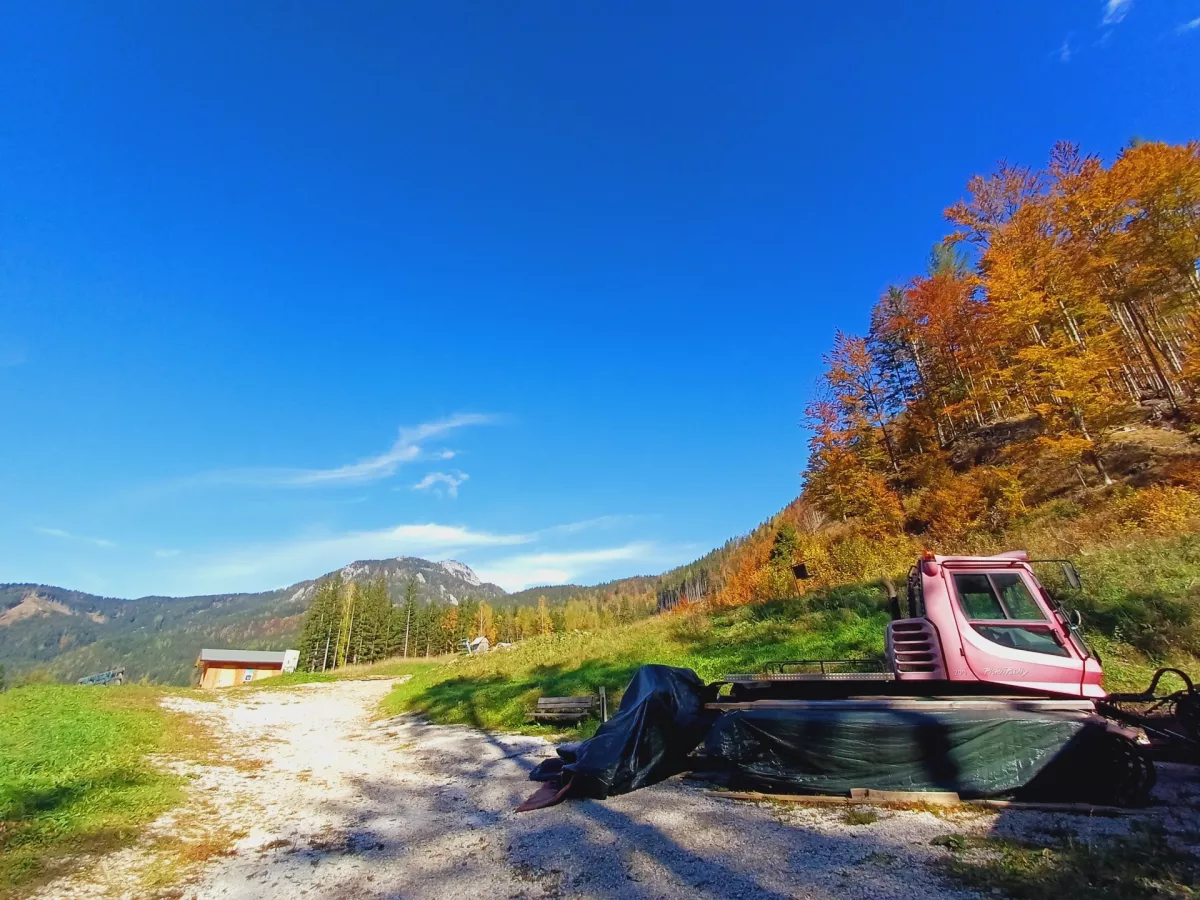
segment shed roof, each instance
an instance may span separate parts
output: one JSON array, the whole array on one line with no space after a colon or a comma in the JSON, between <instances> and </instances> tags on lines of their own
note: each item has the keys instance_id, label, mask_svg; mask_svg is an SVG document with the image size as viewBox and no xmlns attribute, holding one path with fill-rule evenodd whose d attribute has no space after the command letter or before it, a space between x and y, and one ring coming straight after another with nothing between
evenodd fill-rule
<instances>
[{"instance_id":1,"label":"shed roof","mask_svg":"<svg viewBox=\"0 0 1200 900\"><path fill-rule=\"evenodd\" d=\"M225 649L202 649L197 663L247 663L269 665L277 664L282 666L286 655L285 651L268 651Z\"/></svg>"}]
</instances>

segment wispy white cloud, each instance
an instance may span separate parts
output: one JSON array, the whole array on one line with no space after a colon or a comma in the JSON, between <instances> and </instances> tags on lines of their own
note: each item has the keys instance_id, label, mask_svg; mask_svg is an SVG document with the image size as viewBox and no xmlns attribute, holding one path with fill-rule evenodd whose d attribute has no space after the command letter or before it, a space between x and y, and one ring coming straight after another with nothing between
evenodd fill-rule
<instances>
[{"instance_id":1,"label":"wispy white cloud","mask_svg":"<svg viewBox=\"0 0 1200 900\"><path fill-rule=\"evenodd\" d=\"M1181 35L1200 28L1200 16L1187 22L1180 24L1176 29L1176 34Z\"/></svg>"},{"instance_id":2,"label":"wispy white cloud","mask_svg":"<svg viewBox=\"0 0 1200 900\"><path fill-rule=\"evenodd\" d=\"M442 557L459 555L472 549L501 547L525 544L536 539L532 534L507 534L473 530L462 526L425 523L399 525L383 529L302 536L292 540L248 547L200 558L185 571L178 572L170 589L177 593L251 591L288 585L338 568L355 560L401 556Z\"/></svg>"},{"instance_id":3,"label":"wispy white cloud","mask_svg":"<svg viewBox=\"0 0 1200 900\"><path fill-rule=\"evenodd\" d=\"M285 480L284 484L307 485L372 481L392 476L401 464L421 459L423 451L422 445L427 441L463 427L487 424L495 421L495 417L482 414L459 414L446 419L409 428L402 428L398 438L389 450L382 454L351 464L331 469L305 470L290 474Z\"/></svg>"},{"instance_id":4,"label":"wispy white cloud","mask_svg":"<svg viewBox=\"0 0 1200 900\"><path fill-rule=\"evenodd\" d=\"M615 562L641 562L649 565L662 563L667 554L653 542L634 542L618 546L594 549L519 554L472 566L483 581L496 583L510 592L537 585L569 583L586 579L589 573Z\"/></svg>"},{"instance_id":5,"label":"wispy white cloud","mask_svg":"<svg viewBox=\"0 0 1200 900\"><path fill-rule=\"evenodd\" d=\"M611 528L655 517L636 515L604 515L581 521L548 527L539 531L538 535L575 534L586 530Z\"/></svg>"},{"instance_id":6,"label":"wispy white cloud","mask_svg":"<svg viewBox=\"0 0 1200 900\"><path fill-rule=\"evenodd\" d=\"M457 497L458 487L470 478L466 473L457 471L453 473L433 472L429 473L417 483L412 485L412 490L432 490L436 493L444 493L451 497ZM438 486L445 485L444 489Z\"/></svg>"},{"instance_id":7,"label":"wispy white cloud","mask_svg":"<svg viewBox=\"0 0 1200 900\"><path fill-rule=\"evenodd\" d=\"M178 549L172 548L166 548L162 549L156 549L154 552L155 557L162 559L177 557L182 552Z\"/></svg>"},{"instance_id":8,"label":"wispy white cloud","mask_svg":"<svg viewBox=\"0 0 1200 900\"><path fill-rule=\"evenodd\" d=\"M1067 63L1071 62L1072 54L1071 38L1069 34L1063 41L1056 53L1060 62Z\"/></svg>"},{"instance_id":9,"label":"wispy white cloud","mask_svg":"<svg viewBox=\"0 0 1200 900\"><path fill-rule=\"evenodd\" d=\"M700 548L681 545L664 546L647 540L602 540L580 537L588 531L605 532L648 517L611 515L529 531L498 532L430 522L395 525L379 529L336 532L312 531L290 539L204 551L185 548L185 552L162 550L155 552L171 568L147 574L154 582L140 580L122 587L128 596L144 593L185 595L265 590L290 585L340 568L355 560L410 556L432 559L461 558L485 579L513 591L532 585L583 581L589 583L640 571L657 572L696 557Z\"/></svg>"},{"instance_id":10,"label":"wispy white cloud","mask_svg":"<svg viewBox=\"0 0 1200 900\"><path fill-rule=\"evenodd\" d=\"M219 485L262 487L308 487L364 484L392 477L402 465L425 459L448 459L455 455L453 450L428 447L428 443L459 429L498 422L499 416L464 412L442 420L400 429L398 438L386 452L353 463L326 469L262 468L229 469L205 472L146 487L131 494L129 499L136 501L157 498L167 493L201 487Z\"/></svg>"},{"instance_id":11,"label":"wispy white cloud","mask_svg":"<svg viewBox=\"0 0 1200 900\"><path fill-rule=\"evenodd\" d=\"M93 546L104 548L112 548L116 546L115 542L107 539L78 535L62 529L47 527L34 527L34 532L42 535L89 544Z\"/></svg>"},{"instance_id":12,"label":"wispy white cloud","mask_svg":"<svg viewBox=\"0 0 1200 900\"><path fill-rule=\"evenodd\" d=\"M1117 24L1124 20L1132 6L1133 0L1104 0L1104 12L1102 20L1102 25L1112 25Z\"/></svg>"}]
</instances>

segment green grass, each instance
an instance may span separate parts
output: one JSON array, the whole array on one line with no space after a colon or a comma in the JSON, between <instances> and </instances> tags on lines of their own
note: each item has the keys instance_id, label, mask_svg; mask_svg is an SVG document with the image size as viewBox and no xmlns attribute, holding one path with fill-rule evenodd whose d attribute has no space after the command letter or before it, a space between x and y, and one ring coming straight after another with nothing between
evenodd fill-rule
<instances>
[{"instance_id":1,"label":"green grass","mask_svg":"<svg viewBox=\"0 0 1200 900\"><path fill-rule=\"evenodd\" d=\"M880 657L887 614L877 585L845 585L814 595L706 614L695 610L590 633L561 634L528 640L511 649L473 658L459 657L421 671L386 697L382 708L389 714L416 710L436 722L466 724L486 729L545 733L564 729L530 724L529 715L538 697L593 693L603 685L614 701L639 666L650 662L692 668L707 681L731 672L759 671L766 662L805 658ZM1110 690L1143 689L1156 666L1170 664L1200 675L1200 666L1191 639L1200 619L1200 537L1189 535L1157 541L1132 541L1075 556L1084 578L1084 592L1071 600L1084 610L1089 640L1102 656ZM597 727L593 720L572 731L586 737Z\"/></svg>"},{"instance_id":2,"label":"green grass","mask_svg":"<svg viewBox=\"0 0 1200 900\"><path fill-rule=\"evenodd\" d=\"M1132 540L1075 556L1083 578L1083 592L1066 597L1069 604L1080 609L1091 641L1103 659L1108 689L1119 691L1142 689L1147 685L1150 673L1159 665L1172 665L1197 674L1197 657L1200 653L1200 536L1192 534L1156 541Z\"/></svg>"},{"instance_id":3,"label":"green grass","mask_svg":"<svg viewBox=\"0 0 1200 900\"><path fill-rule=\"evenodd\" d=\"M31 685L0 694L0 898L16 896L18 891L66 869L71 855L105 850L127 843L146 824L181 801L180 780L153 767L146 754L169 751L203 738L188 731L189 722L158 707L159 690L140 686L106 687Z\"/></svg>"},{"instance_id":4,"label":"green grass","mask_svg":"<svg viewBox=\"0 0 1200 900\"><path fill-rule=\"evenodd\" d=\"M1200 881L1200 864L1195 856L1186 853L1171 843L1160 829L1120 838L1085 842L1071 837L1047 847L1008 840L966 838L949 848L955 853L941 865L948 875L985 895L995 890L1015 900L1060 900L1067 897L1086 896L1092 900L1160 900L1195 897Z\"/></svg>"},{"instance_id":5,"label":"green grass","mask_svg":"<svg viewBox=\"0 0 1200 900\"><path fill-rule=\"evenodd\" d=\"M256 681L246 685L240 685L205 694L214 697L232 691L276 690L302 684L373 678L399 677L410 674L414 675L440 667L453 657L435 657L431 659L390 659L368 664L352 665L324 672L294 672Z\"/></svg>"},{"instance_id":6,"label":"green grass","mask_svg":"<svg viewBox=\"0 0 1200 900\"><path fill-rule=\"evenodd\" d=\"M867 589L852 588L815 600L808 598L734 609L709 616L695 612L654 618L619 627L590 633L559 634L527 640L512 648L472 658L462 657L416 674L412 680L397 687L384 701L385 712L418 711L438 722L468 724L485 729L518 730L539 734L563 729L529 724L528 716L539 696L562 696L593 693L602 685L615 702L639 665L657 663L693 668L705 680L714 680L729 672L756 671L771 660L807 658L880 657L887 615ZM592 721L576 731L584 735L596 727Z\"/></svg>"},{"instance_id":7,"label":"green grass","mask_svg":"<svg viewBox=\"0 0 1200 900\"><path fill-rule=\"evenodd\" d=\"M97 854L129 844L151 820L183 801L182 780L159 769L148 760L152 754L201 759L217 753L211 737L190 717L165 710L158 704L165 690L146 686L90 687L33 684L0 693L0 899L13 897L79 863L80 854ZM439 661L393 661L344 668L333 673L295 673L228 690L237 691L270 690L308 682L398 676L438 668ZM194 699L216 699L228 691L209 692L186 689L164 689L185 692ZM230 762L228 752L221 753L222 761Z\"/></svg>"},{"instance_id":8,"label":"green grass","mask_svg":"<svg viewBox=\"0 0 1200 900\"><path fill-rule=\"evenodd\" d=\"M414 676L385 697L382 712L420 711L436 722L467 724L486 729L544 733L563 729L530 724L529 715L539 697L591 693L604 685L614 704L639 665L660 663L691 668L708 681L731 672L760 670L765 663L798 658L880 657L887 616L880 591L873 585L847 585L814 595L708 613L693 610L596 632L551 635L477 657L389 661L326 673L296 673L231 690L273 690L301 683L369 677ZM0 897L10 896L69 866L71 856L126 844L146 823L181 801L180 780L157 770L146 758L153 753L192 756L206 751L206 738L188 718L159 708L160 690L143 687L101 688L31 685L0 694ZM1091 641L1103 655L1108 688L1122 690L1144 687L1154 666L1168 662L1196 674L1200 609L1200 536L1188 535L1155 541L1135 540L1077 554L1085 589L1074 601L1084 612ZM1041 866L1017 846L1008 849L1011 870ZM1061 849L1077 868L1098 864L1077 847ZM595 731L594 719L573 730L580 737ZM1138 844L1129 853L1150 853Z\"/></svg>"},{"instance_id":9,"label":"green grass","mask_svg":"<svg viewBox=\"0 0 1200 900\"><path fill-rule=\"evenodd\" d=\"M861 826L873 824L879 820L879 816L876 810L868 808L859 808L855 807L844 811L841 817L844 824L855 826Z\"/></svg>"}]
</instances>

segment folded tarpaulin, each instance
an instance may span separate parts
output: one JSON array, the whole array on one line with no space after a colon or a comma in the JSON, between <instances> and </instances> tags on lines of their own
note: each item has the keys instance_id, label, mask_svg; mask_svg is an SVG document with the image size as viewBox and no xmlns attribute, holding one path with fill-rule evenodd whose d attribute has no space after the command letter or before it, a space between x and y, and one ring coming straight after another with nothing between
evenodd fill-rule
<instances>
[{"instance_id":1,"label":"folded tarpaulin","mask_svg":"<svg viewBox=\"0 0 1200 900\"><path fill-rule=\"evenodd\" d=\"M590 738L578 744L559 747L559 757L542 762L529 777L554 785L556 801L565 797L588 797L602 799L610 795L625 793L659 781L685 769L688 754L703 740L716 715L705 710L705 704L715 699L719 686L706 686L693 670L659 665L646 665L637 671L624 693L617 713Z\"/></svg>"},{"instance_id":2,"label":"folded tarpaulin","mask_svg":"<svg viewBox=\"0 0 1200 900\"><path fill-rule=\"evenodd\" d=\"M712 767L729 773L737 784L768 789L808 793L843 794L854 788L902 791L954 791L965 798L1017 794L1024 790L1059 795L1056 799L1100 799L1081 795L1102 793L1107 776L1095 768L1112 755L1105 750L1113 739L1103 722L1093 717L996 709L884 710L838 706L826 709L815 706L800 713L784 709L747 709L728 712L717 721L705 740L705 752Z\"/></svg>"}]
</instances>

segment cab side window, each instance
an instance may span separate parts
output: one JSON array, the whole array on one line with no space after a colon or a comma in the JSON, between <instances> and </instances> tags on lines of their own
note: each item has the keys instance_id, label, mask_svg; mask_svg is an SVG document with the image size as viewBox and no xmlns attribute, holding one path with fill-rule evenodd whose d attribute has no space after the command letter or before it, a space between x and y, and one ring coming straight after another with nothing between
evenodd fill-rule
<instances>
[{"instance_id":1,"label":"cab side window","mask_svg":"<svg viewBox=\"0 0 1200 900\"><path fill-rule=\"evenodd\" d=\"M1002 620L1008 618L987 575L983 574L963 574L953 576L961 607L969 620Z\"/></svg>"},{"instance_id":2,"label":"cab side window","mask_svg":"<svg viewBox=\"0 0 1200 900\"><path fill-rule=\"evenodd\" d=\"M1000 573L956 573L953 577L961 608L969 620L1006 620L1047 621L1045 616L1019 575L1010 572Z\"/></svg>"},{"instance_id":3,"label":"cab side window","mask_svg":"<svg viewBox=\"0 0 1200 900\"><path fill-rule=\"evenodd\" d=\"M1014 573L998 573L989 576L999 593L1003 605L1007 610L1009 618L1020 620L1032 620L1045 621L1046 617L1033 598L1021 577Z\"/></svg>"}]
</instances>

